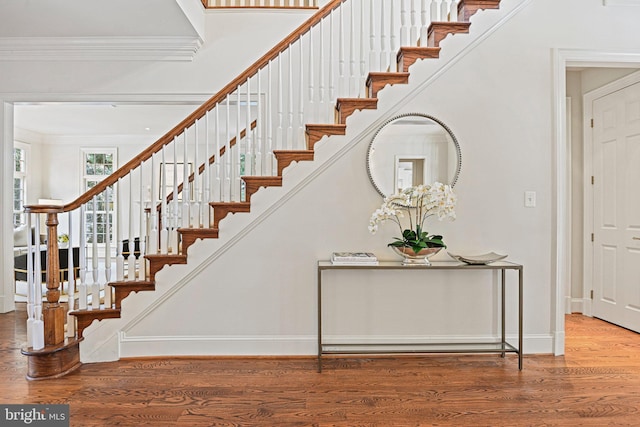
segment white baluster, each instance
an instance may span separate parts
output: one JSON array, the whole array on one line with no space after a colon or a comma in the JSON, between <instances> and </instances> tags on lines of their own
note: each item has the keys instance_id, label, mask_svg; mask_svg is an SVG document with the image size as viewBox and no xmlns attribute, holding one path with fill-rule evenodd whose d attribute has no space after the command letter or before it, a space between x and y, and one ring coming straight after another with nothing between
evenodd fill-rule
<instances>
[{"instance_id":1,"label":"white baluster","mask_svg":"<svg viewBox=\"0 0 640 427\"><path fill-rule=\"evenodd\" d=\"M305 142L304 117L304 66L303 43L302 36L298 41L299 51L299 71L298 76L299 80L298 93L299 97L298 102L298 126L296 136L298 147L303 147L306 149L304 142ZM260 109L258 106L258 120L260 117Z\"/></svg>"},{"instance_id":2,"label":"white baluster","mask_svg":"<svg viewBox=\"0 0 640 427\"><path fill-rule=\"evenodd\" d=\"M178 234L177 230L180 219L180 208L178 198L178 156L177 154L178 140L175 136L173 143L173 191L172 189L173 198L171 203L173 207L172 212L172 217L169 226L169 230L170 238L169 243L171 254L178 254ZM133 229L131 229L131 239L133 239ZM183 166L186 170L187 165L183 162ZM186 130L182 131L186 133Z\"/></svg>"},{"instance_id":3,"label":"white baluster","mask_svg":"<svg viewBox=\"0 0 640 427\"><path fill-rule=\"evenodd\" d=\"M446 0L442 0L440 4L439 22L440 21L447 21L448 19L448 14L449 8L448 1Z\"/></svg>"},{"instance_id":4,"label":"white baluster","mask_svg":"<svg viewBox=\"0 0 640 427\"><path fill-rule=\"evenodd\" d=\"M424 11L426 2L428 0L410 0L411 2L410 8L411 20L409 46L414 46L419 43L421 35L420 32L420 28L418 24L419 14L418 6L416 5L416 1L421 2L422 6L422 10Z\"/></svg>"},{"instance_id":5,"label":"white baluster","mask_svg":"<svg viewBox=\"0 0 640 427\"><path fill-rule=\"evenodd\" d=\"M208 203L215 199L217 202L217 193L213 198L211 194L215 194L215 188L212 184L212 175L215 176L215 170L213 175L211 170L219 165L219 155L215 153L215 162L213 167L211 166L210 159L210 130L209 117L211 111L207 111L205 115L205 158L204 163L205 167L203 172L202 183L202 196L200 200L201 220L201 227L209 228L211 224L209 214ZM217 104L214 108L217 113L218 109Z\"/></svg>"},{"instance_id":6,"label":"white baluster","mask_svg":"<svg viewBox=\"0 0 640 427\"><path fill-rule=\"evenodd\" d=\"M278 105L277 104L278 112L278 126L276 132L276 146L281 149L284 138L283 131L283 89L282 62L283 58L281 52L278 56L278 77L277 81Z\"/></svg>"},{"instance_id":7,"label":"white baluster","mask_svg":"<svg viewBox=\"0 0 640 427\"><path fill-rule=\"evenodd\" d=\"M341 6L339 9L339 30L338 51L339 49L338 58L338 62L339 86L338 90L339 96L345 96L348 91L348 84L345 84L345 45L344 37L345 39L344 30L344 11L345 7ZM313 51L311 51L309 55L313 55Z\"/></svg>"},{"instance_id":8,"label":"white baluster","mask_svg":"<svg viewBox=\"0 0 640 427\"><path fill-rule=\"evenodd\" d=\"M133 185L133 173L131 170L128 175L129 177L129 194L128 213L127 217L128 221L128 229L129 229L127 238L128 240L128 255L126 259L127 273L127 280L135 280L135 267L134 244L134 232L133 228L134 214Z\"/></svg>"},{"instance_id":9,"label":"white baluster","mask_svg":"<svg viewBox=\"0 0 640 427\"><path fill-rule=\"evenodd\" d=\"M335 105L336 98L335 75L336 72L334 63L335 59L335 35L334 22L335 10L330 13L329 18L330 29L329 30L329 62L328 66L329 74L329 102ZM333 115L334 107L327 110L327 122L331 123L334 119ZM313 56L311 48L310 50L310 56Z\"/></svg>"},{"instance_id":10,"label":"white baluster","mask_svg":"<svg viewBox=\"0 0 640 427\"><path fill-rule=\"evenodd\" d=\"M262 95L262 69L259 69L257 73L257 94L256 98L257 102L256 129L256 141L254 153L255 155L255 173L260 176L264 175L264 162L263 155L264 151L263 146L263 133L262 102L264 98Z\"/></svg>"},{"instance_id":11,"label":"white baluster","mask_svg":"<svg viewBox=\"0 0 640 427\"><path fill-rule=\"evenodd\" d=\"M123 243L123 225L121 212L123 208L122 203L122 178L119 178L117 184L117 216L116 220L117 224L117 243L116 268L116 280L120 281L124 280L124 266Z\"/></svg>"},{"instance_id":12,"label":"white baluster","mask_svg":"<svg viewBox=\"0 0 640 427\"><path fill-rule=\"evenodd\" d=\"M68 295L67 324L66 333L67 337L75 337L76 330L75 325L75 317L70 314L75 308L75 291L76 287L75 272L76 265L75 265L73 244L75 235L73 225L73 215L71 211L68 214L69 239L68 254L68 286L67 291ZM30 231L30 226L27 227Z\"/></svg>"},{"instance_id":13,"label":"white baluster","mask_svg":"<svg viewBox=\"0 0 640 427\"><path fill-rule=\"evenodd\" d=\"M155 163L155 155L151 155L151 183L150 206L150 228L147 249L147 254L157 254L159 245L158 240L159 237L158 232L158 222L157 209L158 199L156 196L156 187L155 172L156 168ZM121 212L121 207L118 207L118 212Z\"/></svg>"},{"instance_id":14,"label":"white baluster","mask_svg":"<svg viewBox=\"0 0 640 427\"><path fill-rule=\"evenodd\" d=\"M389 54L387 50L386 33L385 11L385 7L384 2L380 2L381 6L380 23L381 32L380 33L380 44L381 48L380 53L380 71L386 71Z\"/></svg>"},{"instance_id":15,"label":"white baluster","mask_svg":"<svg viewBox=\"0 0 640 427\"><path fill-rule=\"evenodd\" d=\"M233 201L240 201L244 200L243 196L241 174L242 176L242 159L241 155L242 151L241 148L243 144L241 136L241 87L237 86L236 107L236 118L235 122L236 126L236 136L235 145L232 151L234 154L234 184L233 188L234 194Z\"/></svg>"},{"instance_id":16,"label":"white baluster","mask_svg":"<svg viewBox=\"0 0 640 427\"><path fill-rule=\"evenodd\" d=\"M87 279L86 281L87 271L87 266L86 253L87 249L86 232L86 205L82 204L80 208L80 243L79 247L80 273L80 283L78 287L79 296L78 300L79 304L78 308L82 310L87 309L88 298Z\"/></svg>"},{"instance_id":17,"label":"white baluster","mask_svg":"<svg viewBox=\"0 0 640 427\"><path fill-rule=\"evenodd\" d=\"M215 109L215 140L214 161L215 159L214 168L214 175L212 185L211 200L218 202L223 200L222 175L223 160L220 155L221 146L220 143L220 118L219 116L220 104L218 104ZM211 209L207 207L207 211L209 214L209 220L208 224L211 225L212 223Z\"/></svg>"},{"instance_id":18,"label":"white baluster","mask_svg":"<svg viewBox=\"0 0 640 427\"><path fill-rule=\"evenodd\" d=\"M143 163L141 163L139 167L140 173L140 184L139 193L140 201L139 224L139 247L138 270L137 280L146 280L146 261L144 257L146 249L146 241L147 233L145 207L146 198L144 189L143 170Z\"/></svg>"},{"instance_id":19,"label":"white baluster","mask_svg":"<svg viewBox=\"0 0 640 427\"><path fill-rule=\"evenodd\" d=\"M268 65L267 86L266 94L267 98L267 144L265 148L266 166L265 175L273 175L276 169L275 164L276 160L273 154L273 106L272 104L273 100L271 96L273 87L272 82L272 65L273 61L269 61Z\"/></svg>"},{"instance_id":20,"label":"white baluster","mask_svg":"<svg viewBox=\"0 0 640 427\"><path fill-rule=\"evenodd\" d=\"M181 194L182 198L181 227L188 228L190 220L190 194L189 172L188 149L188 142L187 135L188 129L184 129L183 134L183 167L182 188L182 192ZM177 201L178 194L174 192L174 196Z\"/></svg>"},{"instance_id":21,"label":"white baluster","mask_svg":"<svg viewBox=\"0 0 640 427\"><path fill-rule=\"evenodd\" d=\"M224 178L223 201L227 202L231 200L232 194L231 190L232 182L232 154L230 142L231 135L230 122L230 100L231 94L226 99L226 126L225 149L225 159L224 163L225 169Z\"/></svg>"},{"instance_id":22,"label":"white baluster","mask_svg":"<svg viewBox=\"0 0 640 427\"><path fill-rule=\"evenodd\" d=\"M193 163L194 167L193 174L194 178L191 186L193 190L194 197L191 208L190 227L195 228L199 228L203 225L201 210L201 198L199 186L199 182L201 177L199 169L198 147L199 143L199 125L198 127L199 120L196 120L194 126L195 134L194 157ZM204 162L204 171L202 172L209 170L208 158L206 158Z\"/></svg>"},{"instance_id":23,"label":"white baluster","mask_svg":"<svg viewBox=\"0 0 640 427\"><path fill-rule=\"evenodd\" d=\"M397 43L396 24L395 17L396 9L395 2L392 2L390 6L390 34L389 43L390 47L389 58L389 71L391 71L392 67L396 60L397 54Z\"/></svg>"},{"instance_id":24,"label":"white baluster","mask_svg":"<svg viewBox=\"0 0 640 427\"><path fill-rule=\"evenodd\" d=\"M357 33L355 25L355 0L350 1L350 69L349 92L349 96L357 96L358 92L358 83L356 65L356 60L357 56L355 39Z\"/></svg>"},{"instance_id":25,"label":"white baluster","mask_svg":"<svg viewBox=\"0 0 640 427\"><path fill-rule=\"evenodd\" d=\"M313 34L314 30L312 27L309 32L309 92L309 115L311 120L315 121L317 117L316 110L315 101L314 72L315 68L314 59L315 55L315 51L313 47ZM317 112L321 111L318 108Z\"/></svg>"},{"instance_id":26,"label":"white baluster","mask_svg":"<svg viewBox=\"0 0 640 427\"><path fill-rule=\"evenodd\" d=\"M371 0L370 7L370 15L369 30L370 34L369 39L370 40L369 47L369 67L371 71L379 71L380 67L377 60L378 56L376 49L376 32L375 9L375 4L376 0Z\"/></svg>"},{"instance_id":27,"label":"white baluster","mask_svg":"<svg viewBox=\"0 0 640 427\"><path fill-rule=\"evenodd\" d=\"M167 172L165 151L166 146L163 146L161 155L162 159L160 192L161 202L161 223L162 227L160 231L160 253L164 254L168 254L169 242L168 215L167 196L166 192L167 186Z\"/></svg>"},{"instance_id":28,"label":"white baluster","mask_svg":"<svg viewBox=\"0 0 640 427\"><path fill-rule=\"evenodd\" d=\"M91 297L92 299L91 304L92 308L97 309L100 307L100 294L99 271L99 251L97 230L98 226L97 201L97 196L94 196L92 201L93 205L92 224L92 277L93 281L91 285Z\"/></svg>"},{"instance_id":29,"label":"white baluster","mask_svg":"<svg viewBox=\"0 0 640 427\"><path fill-rule=\"evenodd\" d=\"M111 287L107 285L111 280L111 238L110 234L111 230L111 223L110 219L111 211L110 206L111 194L111 187L107 186L104 192L105 206L105 272L104 299L104 307L111 307L112 298L111 297Z\"/></svg>"},{"instance_id":30,"label":"white baluster","mask_svg":"<svg viewBox=\"0 0 640 427\"><path fill-rule=\"evenodd\" d=\"M244 161L245 171L245 175L254 175L253 159L252 144L253 141L251 127L252 120L251 109L251 84L250 86L251 78L247 79L246 92L246 120L245 131L246 129L245 138L245 154Z\"/></svg>"},{"instance_id":31,"label":"white baluster","mask_svg":"<svg viewBox=\"0 0 640 427\"><path fill-rule=\"evenodd\" d=\"M367 71L366 67L365 48L365 7L364 0L361 0L360 3L361 7L360 14L360 23L358 32L360 44L359 43L360 61L360 87L363 92L361 96L366 97L366 90L364 82L366 82Z\"/></svg>"},{"instance_id":32,"label":"white baluster","mask_svg":"<svg viewBox=\"0 0 640 427\"><path fill-rule=\"evenodd\" d=\"M319 45L318 60L318 105L317 105L319 117L324 118L332 110L326 106L327 102L325 95L325 74L324 41L325 37L324 32L324 23L322 19L317 27L319 35L318 38Z\"/></svg>"},{"instance_id":33,"label":"white baluster","mask_svg":"<svg viewBox=\"0 0 640 427\"><path fill-rule=\"evenodd\" d=\"M32 348L35 350L39 350L43 349L45 345L44 334L44 323L42 317L42 281L41 250L39 242L40 230L40 214L36 214L35 233L36 238L34 256L35 261L33 283L33 299L34 303L33 308L34 315L33 315L32 338ZM31 253L29 253L28 257L31 257Z\"/></svg>"},{"instance_id":34,"label":"white baluster","mask_svg":"<svg viewBox=\"0 0 640 427\"><path fill-rule=\"evenodd\" d=\"M28 315L27 324L27 346L34 347L33 340L34 335L33 332L33 326L35 319L35 299L34 278L33 253L34 245L33 236L31 233L31 220L32 214L27 212L26 217L26 223L28 232L27 253L27 317Z\"/></svg>"},{"instance_id":35,"label":"white baluster","mask_svg":"<svg viewBox=\"0 0 640 427\"><path fill-rule=\"evenodd\" d=\"M449 21L452 22L457 22L458 20L458 0L451 0L450 8L449 13Z\"/></svg>"},{"instance_id":36,"label":"white baluster","mask_svg":"<svg viewBox=\"0 0 640 427\"><path fill-rule=\"evenodd\" d=\"M428 42L428 26L432 23L438 21L438 8L435 0L431 0L430 8L429 19L427 19L426 8L426 0L423 0L422 15L421 42L421 46L427 46Z\"/></svg>"},{"instance_id":37,"label":"white baluster","mask_svg":"<svg viewBox=\"0 0 640 427\"><path fill-rule=\"evenodd\" d=\"M293 54L293 48L291 43L288 47L288 91L288 124L286 136L286 149L293 149L293 143L294 139L293 130L294 110L293 99L293 62L292 58Z\"/></svg>"},{"instance_id":38,"label":"white baluster","mask_svg":"<svg viewBox=\"0 0 640 427\"><path fill-rule=\"evenodd\" d=\"M406 1L410 0L401 0L400 11L400 46L406 46L410 45L409 39L410 33L410 29L407 20L407 16Z\"/></svg>"}]
</instances>

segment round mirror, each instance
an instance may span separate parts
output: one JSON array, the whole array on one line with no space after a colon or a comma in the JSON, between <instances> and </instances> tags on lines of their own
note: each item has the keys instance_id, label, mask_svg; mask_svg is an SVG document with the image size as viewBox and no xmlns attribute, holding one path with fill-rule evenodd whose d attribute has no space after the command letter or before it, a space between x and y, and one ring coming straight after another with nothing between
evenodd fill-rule
<instances>
[{"instance_id":1,"label":"round mirror","mask_svg":"<svg viewBox=\"0 0 640 427\"><path fill-rule=\"evenodd\" d=\"M369 146L367 157L367 169L373 185L382 196L386 197L409 187L437 182L454 186L458 178L461 164L461 154L459 144L450 129L436 118L418 113L408 113L390 119L377 131Z\"/></svg>"}]
</instances>

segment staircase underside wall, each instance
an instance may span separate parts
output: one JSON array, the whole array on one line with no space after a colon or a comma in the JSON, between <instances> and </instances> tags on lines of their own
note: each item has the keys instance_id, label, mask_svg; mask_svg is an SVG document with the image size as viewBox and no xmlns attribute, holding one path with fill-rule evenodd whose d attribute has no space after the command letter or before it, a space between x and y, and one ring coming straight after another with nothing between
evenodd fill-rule
<instances>
[{"instance_id":1,"label":"staircase underside wall","mask_svg":"<svg viewBox=\"0 0 640 427\"><path fill-rule=\"evenodd\" d=\"M123 302L123 312L131 308L132 316L95 329L97 339L91 339L91 327L83 346L84 361L101 360L100 350L91 350L90 345L117 337L119 348L106 353L130 356L203 354L316 354L316 261L328 258L332 251L373 251L382 259L395 259L386 245L399 231L386 223L374 237L367 231L369 217L382 201L367 177L365 161L368 144L376 129L365 124L383 121L396 114L416 112L432 115L447 124L460 142L463 162L461 175L455 189L458 195L457 221L448 223L429 220L428 230L442 235L453 253L482 253L491 251L508 254L511 261L524 264L524 328L526 353L550 353L553 349L552 335L555 234L555 166L552 49L559 48L635 51L640 34L636 9L615 8L603 9L600 2L534 0L475 47L457 58L452 66L425 85L435 68L425 62L412 67L409 85L380 91L379 110L357 113L347 121L347 135L318 144L318 155L315 164L299 164L285 171L283 188L262 190L252 198L252 213L233 216L221 222L220 241L199 242L191 247L189 266L173 266L158 274L158 294L151 304L147 295L134 295ZM496 335L499 329L497 275L476 272L380 273L331 272L324 275L329 286L324 295L325 334L336 339L435 339L482 338ZM508 286L507 335L516 334L516 293ZM461 35L443 41L441 60L447 62L447 46L459 52L466 42ZM537 191L537 208L524 208L524 191ZM240 236L224 242L224 234ZM486 17L478 15L478 28ZM447 254L439 254L436 259L447 259ZM506 276L512 284L517 278Z\"/></svg>"}]
</instances>

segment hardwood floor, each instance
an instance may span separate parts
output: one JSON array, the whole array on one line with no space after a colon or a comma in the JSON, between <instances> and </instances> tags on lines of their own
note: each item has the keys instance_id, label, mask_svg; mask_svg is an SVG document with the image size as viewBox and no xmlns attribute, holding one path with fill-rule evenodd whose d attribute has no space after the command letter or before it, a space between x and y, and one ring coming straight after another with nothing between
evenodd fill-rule
<instances>
[{"instance_id":1,"label":"hardwood floor","mask_svg":"<svg viewBox=\"0 0 640 427\"><path fill-rule=\"evenodd\" d=\"M503 359L494 355L435 355L388 358L326 358L323 373L317 374L314 358L217 358L143 359L84 365L74 373L59 380L25 381L26 363L19 350L25 339L25 313L23 308L17 312L0 315L0 364L1 376L0 403L66 403L70 405L71 425L83 427L104 426L466 426L640 426L640 335L582 315L567 315L566 355L562 358L545 355L525 356L523 371L519 373L515 354Z\"/></svg>"}]
</instances>

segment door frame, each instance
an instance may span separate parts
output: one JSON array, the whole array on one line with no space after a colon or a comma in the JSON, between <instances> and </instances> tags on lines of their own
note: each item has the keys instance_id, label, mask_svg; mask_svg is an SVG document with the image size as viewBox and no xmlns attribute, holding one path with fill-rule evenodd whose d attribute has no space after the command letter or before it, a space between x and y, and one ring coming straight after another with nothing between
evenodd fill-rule
<instances>
[{"instance_id":1,"label":"door frame","mask_svg":"<svg viewBox=\"0 0 640 427\"><path fill-rule=\"evenodd\" d=\"M590 120L593 116L593 102L597 99L623 89L634 84L640 83L640 71L637 71L585 94L583 98L583 133L584 155L583 160L584 164L583 189L584 193L583 206L584 227L583 252L584 261L583 266L583 315L593 317L593 304L592 299L588 297L593 289L593 272L592 268L594 253L593 243L590 238L590 234L594 232L594 204L593 186L590 180L593 175L593 129L590 124Z\"/></svg>"},{"instance_id":2,"label":"door frame","mask_svg":"<svg viewBox=\"0 0 640 427\"><path fill-rule=\"evenodd\" d=\"M553 48L552 52L553 84L552 106L553 132L552 140L554 157L552 190L555 197L552 215L551 246L552 255L551 276L551 316L550 323L553 342L553 354L563 356L565 344L565 298L570 295L571 277L571 260L572 256L570 245L572 216L570 194L571 178L569 174L571 167L571 141L567 141L566 120L566 67L615 68L640 68L640 52L625 52L567 49Z\"/></svg>"}]
</instances>

